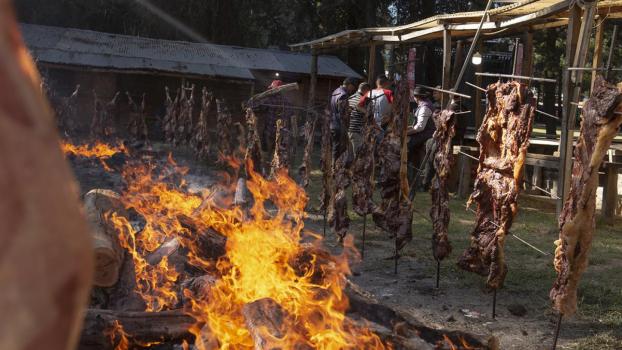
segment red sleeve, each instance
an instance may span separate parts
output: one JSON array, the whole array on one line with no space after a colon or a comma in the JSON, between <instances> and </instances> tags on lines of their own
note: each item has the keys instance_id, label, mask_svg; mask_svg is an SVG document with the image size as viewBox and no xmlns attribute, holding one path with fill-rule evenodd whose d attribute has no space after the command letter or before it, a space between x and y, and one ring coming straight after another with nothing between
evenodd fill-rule
<instances>
[{"instance_id":1,"label":"red sleeve","mask_svg":"<svg viewBox=\"0 0 622 350\"><path fill-rule=\"evenodd\" d=\"M386 95L388 102L392 104L394 99L392 91L390 90L385 89L384 92L385 96Z\"/></svg>"},{"instance_id":2,"label":"red sleeve","mask_svg":"<svg viewBox=\"0 0 622 350\"><path fill-rule=\"evenodd\" d=\"M366 99L368 98L368 94L366 94L362 96L358 104L359 107L364 107L365 105Z\"/></svg>"}]
</instances>

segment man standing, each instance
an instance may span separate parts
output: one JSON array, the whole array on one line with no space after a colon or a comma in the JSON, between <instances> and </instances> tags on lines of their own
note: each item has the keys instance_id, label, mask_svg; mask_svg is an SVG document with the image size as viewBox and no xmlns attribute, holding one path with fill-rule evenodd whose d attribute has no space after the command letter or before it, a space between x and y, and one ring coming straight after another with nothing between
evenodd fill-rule
<instances>
[{"instance_id":1,"label":"man standing","mask_svg":"<svg viewBox=\"0 0 622 350\"><path fill-rule=\"evenodd\" d=\"M359 103L359 107L363 107L367 105L368 102L372 104L372 108L374 119L379 127L384 129L388 126L389 118L391 114L391 106L393 102L393 94L391 90L389 90L390 82L383 74L376 79L376 88L361 98Z\"/></svg>"},{"instance_id":2,"label":"man standing","mask_svg":"<svg viewBox=\"0 0 622 350\"><path fill-rule=\"evenodd\" d=\"M353 156L355 156L358 149L362 142L362 129L365 123L365 112L358 108L361 98L368 94L371 88L369 84L365 82L360 84L356 93L349 97L348 101L350 109L350 123L348 131L349 140L352 146Z\"/></svg>"},{"instance_id":3,"label":"man standing","mask_svg":"<svg viewBox=\"0 0 622 350\"><path fill-rule=\"evenodd\" d=\"M343 137L341 136L346 126L343 119L348 107L348 97L356 91L356 86L357 82L356 78L349 77L344 80L342 85L335 90L332 94L330 102L330 127L332 143L332 148L333 162L335 162L339 156L345 149L346 145L342 141Z\"/></svg>"},{"instance_id":4,"label":"man standing","mask_svg":"<svg viewBox=\"0 0 622 350\"><path fill-rule=\"evenodd\" d=\"M431 119L433 112L433 106L426 93L421 87L417 86L414 90L413 94L417 107L414 113L415 118L412 127L406 132L409 137L408 146L408 161L410 166L408 168L408 177L412 187L417 184L412 182L415 180L415 168L418 168L426 152L425 146L427 140L433 136L435 129L434 123Z\"/></svg>"}]
</instances>

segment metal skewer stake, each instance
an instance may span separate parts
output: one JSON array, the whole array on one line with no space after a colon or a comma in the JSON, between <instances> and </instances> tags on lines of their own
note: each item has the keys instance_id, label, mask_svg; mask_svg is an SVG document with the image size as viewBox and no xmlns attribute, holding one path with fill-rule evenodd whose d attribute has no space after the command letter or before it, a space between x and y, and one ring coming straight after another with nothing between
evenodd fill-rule
<instances>
[{"instance_id":1,"label":"metal skewer stake","mask_svg":"<svg viewBox=\"0 0 622 350\"><path fill-rule=\"evenodd\" d=\"M437 88L425 85L420 84L416 84L419 86L430 90L441 92L446 94L451 95L459 96L465 98L470 99L472 98L471 96L460 93L458 93L454 91Z\"/></svg>"},{"instance_id":2,"label":"metal skewer stake","mask_svg":"<svg viewBox=\"0 0 622 350\"><path fill-rule=\"evenodd\" d=\"M364 259L365 253L365 247L366 233L367 215L366 213L363 217L363 226L362 237L362 241L361 258Z\"/></svg>"},{"instance_id":3,"label":"metal skewer stake","mask_svg":"<svg viewBox=\"0 0 622 350\"><path fill-rule=\"evenodd\" d=\"M556 350L558 340L560 332L563 315L564 314L560 313L556 324L556 328L553 341L552 350Z\"/></svg>"},{"instance_id":4,"label":"metal skewer stake","mask_svg":"<svg viewBox=\"0 0 622 350\"><path fill-rule=\"evenodd\" d=\"M327 217L327 209L325 205L323 216L323 236L326 237L326 233Z\"/></svg>"},{"instance_id":5,"label":"metal skewer stake","mask_svg":"<svg viewBox=\"0 0 622 350\"><path fill-rule=\"evenodd\" d=\"M440 260L437 260L436 277L436 289L439 289L440 281L440 264L441 264Z\"/></svg>"},{"instance_id":6,"label":"metal skewer stake","mask_svg":"<svg viewBox=\"0 0 622 350\"><path fill-rule=\"evenodd\" d=\"M465 82L465 84L470 86L483 92L487 92L487 90L483 88L469 82Z\"/></svg>"},{"instance_id":7,"label":"metal skewer stake","mask_svg":"<svg viewBox=\"0 0 622 350\"><path fill-rule=\"evenodd\" d=\"M557 79L544 78L534 77L515 75L506 74L494 73L484 73L476 72L475 75L478 76L494 77L503 78L508 78L520 80L524 80L535 81L553 83L557 83Z\"/></svg>"},{"instance_id":8,"label":"metal skewer stake","mask_svg":"<svg viewBox=\"0 0 622 350\"><path fill-rule=\"evenodd\" d=\"M493 291L493 295L492 310L492 319L495 319L496 317L496 309L497 293L497 289L496 287Z\"/></svg>"}]
</instances>

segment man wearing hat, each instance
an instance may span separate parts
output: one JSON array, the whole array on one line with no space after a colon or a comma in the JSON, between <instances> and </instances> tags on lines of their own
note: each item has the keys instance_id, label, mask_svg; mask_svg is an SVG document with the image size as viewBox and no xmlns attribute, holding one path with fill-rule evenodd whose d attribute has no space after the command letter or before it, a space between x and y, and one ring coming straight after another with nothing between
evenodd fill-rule
<instances>
[{"instance_id":1,"label":"man wearing hat","mask_svg":"<svg viewBox=\"0 0 622 350\"><path fill-rule=\"evenodd\" d=\"M356 85L358 82L356 78L349 77L344 80L342 85L335 90L332 94L330 102L330 127L332 142L332 148L333 162L335 162L342 152L346 150L347 146L344 141L344 130L347 126L343 118L347 112L348 106L348 97L354 93L357 89Z\"/></svg>"},{"instance_id":2,"label":"man wearing hat","mask_svg":"<svg viewBox=\"0 0 622 350\"><path fill-rule=\"evenodd\" d=\"M414 122L407 132L409 138L408 143L408 161L410 166L408 168L408 179L412 186L417 185L413 182L415 175L415 168L420 168L420 163L423 159L426 151L425 146L428 139L432 138L435 130L434 122L431 118L433 114L433 105L426 92L421 86L416 86L413 92L414 99L417 106L414 112Z\"/></svg>"}]
</instances>

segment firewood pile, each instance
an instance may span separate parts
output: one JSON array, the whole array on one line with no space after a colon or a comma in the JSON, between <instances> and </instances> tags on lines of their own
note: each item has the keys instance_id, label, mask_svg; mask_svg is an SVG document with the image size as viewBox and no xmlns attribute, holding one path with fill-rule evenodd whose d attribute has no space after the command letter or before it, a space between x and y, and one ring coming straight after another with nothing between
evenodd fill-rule
<instances>
[{"instance_id":1,"label":"firewood pile","mask_svg":"<svg viewBox=\"0 0 622 350\"><path fill-rule=\"evenodd\" d=\"M147 163L129 161L122 173L124 184L120 192L104 189L93 189L84 196L84 207L91 229L96 264L95 283L80 340L80 349L116 349L150 347L156 349L192 348L281 349L314 349L339 344L341 348L400 349L497 349L496 339L428 327L402 312L379 302L346 279L348 254L333 256L322 248L318 242L302 244L306 198L302 189L282 172L276 173L273 180L266 180L249 168L248 188L255 200L249 215L244 215L231 202L233 195L220 185L209 189L209 193L200 195L190 193L184 185L186 170L170 160ZM276 206L277 214L270 214L263 207L268 200ZM346 237L346 247L352 245Z\"/></svg>"}]
</instances>

